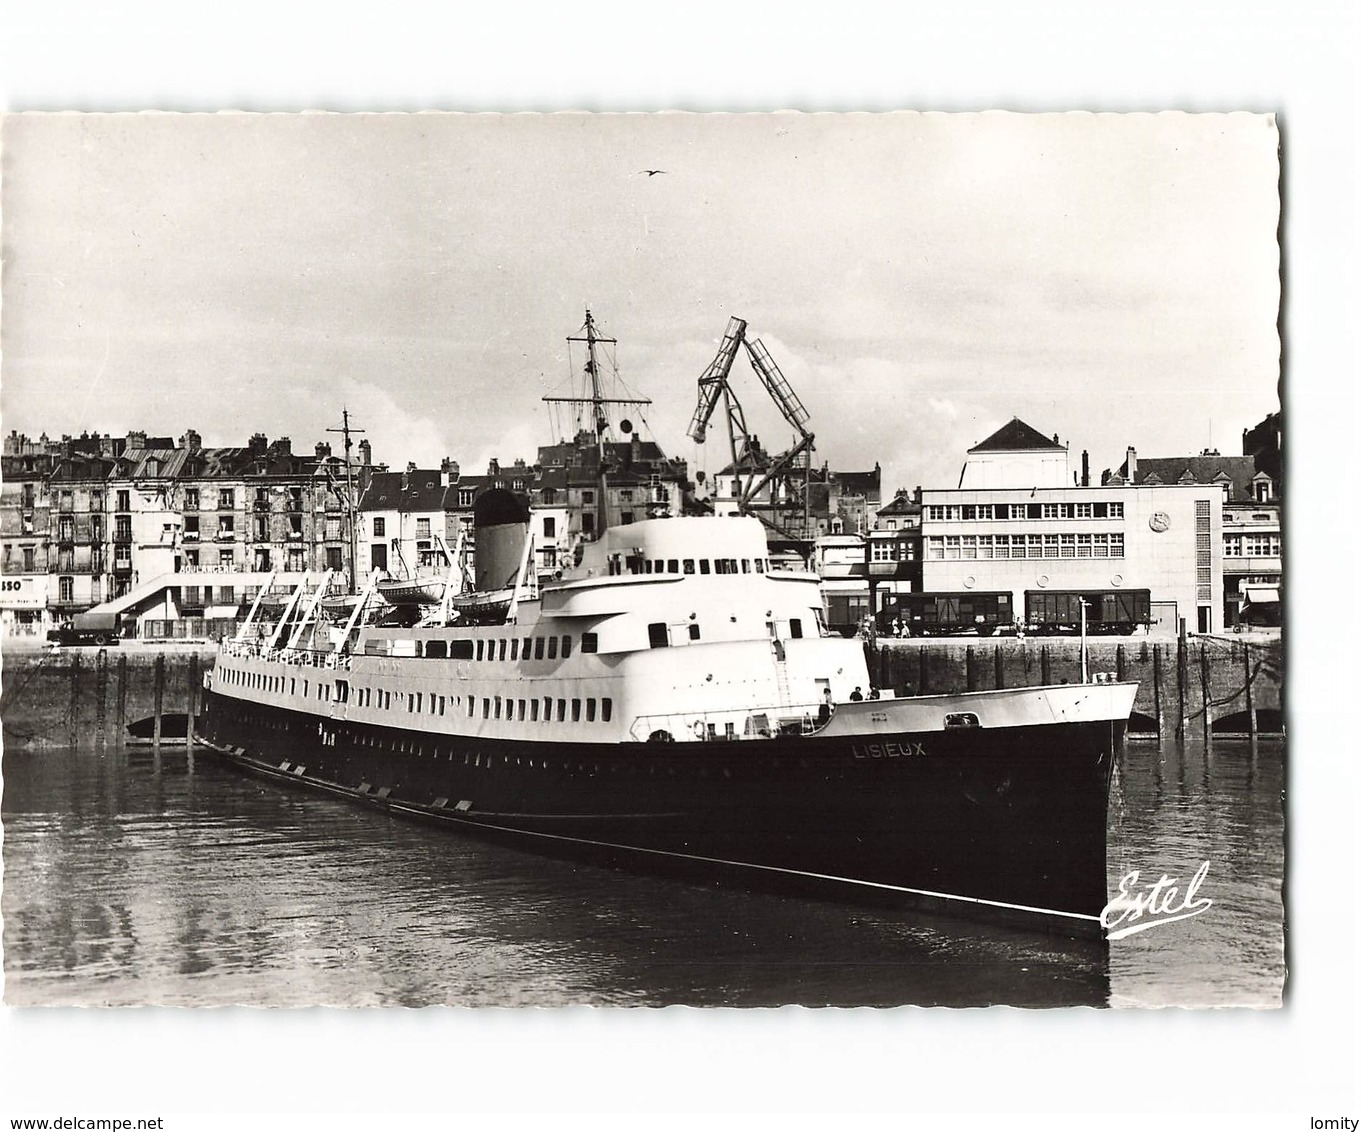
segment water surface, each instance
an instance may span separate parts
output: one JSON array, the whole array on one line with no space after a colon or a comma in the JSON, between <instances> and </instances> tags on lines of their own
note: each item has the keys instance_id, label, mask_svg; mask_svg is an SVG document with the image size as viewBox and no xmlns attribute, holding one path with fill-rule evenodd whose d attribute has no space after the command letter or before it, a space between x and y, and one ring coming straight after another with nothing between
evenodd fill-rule
<instances>
[{"instance_id":1,"label":"water surface","mask_svg":"<svg viewBox=\"0 0 1370 1132\"><path fill-rule=\"evenodd\" d=\"M245 777L205 752L75 749L6 754L3 763L5 999L11 1004L340 1005L988 1005L1280 1005L1283 983L1283 742L1265 742L1253 753L1246 744L1130 745L1117 770L1110 835L1110 876L1191 876L1205 860L1211 864L1201 893L1215 902L1205 914L1140 933L1106 947L1052 940L1027 931L642 876L547 859Z\"/></svg>"}]
</instances>

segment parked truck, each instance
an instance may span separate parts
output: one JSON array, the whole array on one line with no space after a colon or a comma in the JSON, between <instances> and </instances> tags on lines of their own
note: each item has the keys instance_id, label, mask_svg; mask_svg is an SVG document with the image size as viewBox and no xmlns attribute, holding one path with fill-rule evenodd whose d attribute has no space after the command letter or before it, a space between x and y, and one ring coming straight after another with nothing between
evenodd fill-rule
<instances>
[{"instance_id":1,"label":"parked truck","mask_svg":"<svg viewBox=\"0 0 1370 1132\"><path fill-rule=\"evenodd\" d=\"M87 612L77 614L59 627L48 632L47 637L49 642L59 646L74 646L91 645L110 646L118 644L122 633L122 622L118 613Z\"/></svg>"}]
</instances>

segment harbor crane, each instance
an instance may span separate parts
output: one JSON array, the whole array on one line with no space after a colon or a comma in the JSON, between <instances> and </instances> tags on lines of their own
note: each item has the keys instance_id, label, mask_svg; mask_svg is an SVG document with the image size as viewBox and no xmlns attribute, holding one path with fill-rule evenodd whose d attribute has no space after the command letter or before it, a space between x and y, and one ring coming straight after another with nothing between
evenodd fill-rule
<instances>
[{"instance_id":1,"label":"harbor crane","mask_svg":"<svg viewBox=\"0 0 1370 1132\"><path fill-rule=\"evenodd\" d=\"M761 341L746 337L747 322L735 316L730 318L717 354L698 381L699 399L687 434L699 445L704 442L708 425L721 400L726 408L733 490L740 514L751 514L779 533L790 535L775 520L755 511L753 502L766 488L771 488L772 515L778 501L774 485L803 458L804 485L801 491L805 530L808 526L808 456L814 448L814 435L807 427L809 414ZM741 347L745 347L753 368L786 421L799 435L798 441L763 467L763 450L748 430L740 402L727 379L736 356Z\"/></svg>"}]
</instances>

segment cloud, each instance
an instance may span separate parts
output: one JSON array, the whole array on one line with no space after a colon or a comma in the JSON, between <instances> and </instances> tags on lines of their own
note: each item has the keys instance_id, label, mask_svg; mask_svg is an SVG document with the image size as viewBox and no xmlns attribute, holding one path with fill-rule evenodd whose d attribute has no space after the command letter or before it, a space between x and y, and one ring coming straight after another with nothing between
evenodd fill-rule
<instances>
[{"instance_id":1,"label":"cloud","mask_svg":"<svg viewBox=\"0 0 1370 1132\"><path fill-rule=\"evenodd\" d=\"M948 399L934 398L927 398L927 404L937 415L953 420L959 417L960 411L955 403Z\"/></svg>"}]
</instances>

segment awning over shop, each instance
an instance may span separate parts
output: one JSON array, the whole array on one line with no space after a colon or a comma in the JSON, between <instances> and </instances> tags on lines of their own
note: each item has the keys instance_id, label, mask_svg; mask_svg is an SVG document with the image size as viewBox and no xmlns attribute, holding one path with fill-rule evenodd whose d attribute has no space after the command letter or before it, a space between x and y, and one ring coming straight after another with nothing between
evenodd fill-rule
<instances>
[{"instance_id":1,"label":"awning over shop","mask_svg":"<svg viewBox=\"0 0 1370 1132\"><path fill-rule=\"evenodd\" d=\"M240 605L216 605L205 608L203 616L207 619L236 619L239 615L241 609Z\"/></svg>"},{"instance_id":2,"label":"awning over shop","mask_svg":"<svg viewBox=\"0 0 1370 1132\"><path fill-rule=\"evenodd\" d=\"M1276 584L1256 584L1247 586L1245 590L1245 601L1250 604L1277 603L1281 600L1280 586Z\"/></svg>"}]
</instances>

